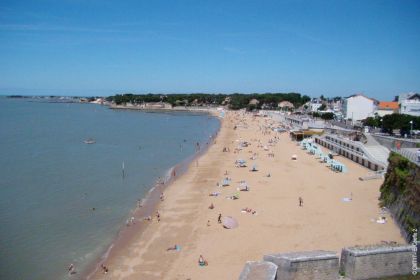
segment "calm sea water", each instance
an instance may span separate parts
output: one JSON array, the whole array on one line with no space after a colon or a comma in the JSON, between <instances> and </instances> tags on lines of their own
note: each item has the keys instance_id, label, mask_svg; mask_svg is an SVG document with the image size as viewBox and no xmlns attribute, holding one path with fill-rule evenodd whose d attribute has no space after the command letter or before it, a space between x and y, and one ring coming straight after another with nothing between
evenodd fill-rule
<instances>
[{"instance_id":1,"label":"calm sea water","mask_svg":"<svg viewBox=\"0 0 420 280\"><path fill-rule=\"evenodd\" d=\"M142 198L153 185L157 178L164 175L171 166L194 154L196 141L204 144L219 127L218 120L209 116L189 113L148 113L136 111L115 111L98 105L37 102L0 97L0 279L67 279L66 268L72 262L79 270L97 258L109 245L135 205L138 198ZM88 145L82 142L89 137L96 139L96 144ZM122 161L125 165L126 178L122 179Z\"/></svg>"}]
</instances>

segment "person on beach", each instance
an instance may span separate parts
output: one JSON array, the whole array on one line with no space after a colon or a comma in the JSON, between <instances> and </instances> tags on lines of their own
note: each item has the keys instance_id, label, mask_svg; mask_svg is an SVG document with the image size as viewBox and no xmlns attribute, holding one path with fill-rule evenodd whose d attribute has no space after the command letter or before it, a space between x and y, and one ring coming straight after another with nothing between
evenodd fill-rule
<instances>
[{"instance_id":1,"label":"person on beach","mask_svg":"<svg viewBox=\"0 0 420 280\"><path fill-rule=\"evenodd\" d=\"M209 209L214 209L214 204L212 202L211 205L210 204Z\"/></svg>"},{"instance_id":2,"label":"person on beach","mask_svg":"<svg viewBox=\"0 0 420 280\"><path fill-rule=\"evenodd\" d=\"M76 273L74 264L72 263L71 263L68 268L68 272L71 276L72 275Z\"/></svg>"},{"instance_id":3,"label":"person on beach","mask_svg":"<svg viewBox=\"0 0 420 280\"><path fill-rule=\"evenodd\" d=\"M102 268L104 274L107 274L109 270L104 264L101 264L101 268Z\"/></svg>"},{"instance_id":4,"label":"person on beach","mask_svg":"<svg viewBox=\"0 0 420 280\"><path fill-rule=\"evenodd\" d=\"M199 266L207 266L208 264L208 262L204 259L202 255L200 255L199 258L198 262Z\"/></svg>"},{"instance_id":5,"label":"person on beach","mask_svg":"<svg viewBox=\"0 0 420 280\"><path fill-rule=\"evenodd\" d=\"M167 248L167 251L171 251L174 250L179 251L180 250L180 246L179 246L176 244L172 247Z\"/></svg>"},{"instance_id":6,"label":"person on beach","mask_svg":"<svg viewBox=\"0 0 420 280\"><path fill-rule=\"evenodd\" d=\"M165 198L163 192L160 194L160 200L163 201L164 201Z\"/></svg>"},{"instance_id":7,"label":"person on beach","mask_svg":"<svg viewBox=\"0 0 420 280\"><path fill-rule=\"evenodd\" d=\"M221 221L222 217L222 214L219 214L218 219L218 223L222 223L222 219Z\"/></svg>"},{"instance_id":8,"label":"person on beach","mask_svg":"<svg viewBox=\"0 0 420 280\"><path fill-rule=\"evenodd\" d=\"M207 221L207 225L209 228L210 224L210 220Z\"/></svg>"},{"instance_id":9,"label":"person on beach","mask_svg":"<svg viewBox=\"0 0 420 280\"><path fill-rule=\"evenodd\" d=\"M303 201L302 197L299 197L299 206L302 207L303 207Z\"/></svg>"},{"instance_id":10,"label":"person on beach","mask_svg":"<svg viewBox=\"0 0 420 280\"><path fill-rule=\"evenodd\" d=\"M156 211L156 217L158 222L160 222L160 215L159 211Z\"/></svg>"}]
</instances>

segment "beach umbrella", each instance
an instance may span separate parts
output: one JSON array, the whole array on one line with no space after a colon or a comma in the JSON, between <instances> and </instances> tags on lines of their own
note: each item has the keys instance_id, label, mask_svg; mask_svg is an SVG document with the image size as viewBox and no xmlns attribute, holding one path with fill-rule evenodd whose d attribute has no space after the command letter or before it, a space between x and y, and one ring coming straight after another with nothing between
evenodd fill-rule
<instances>
[{"instance_id":1,"label":"beach umbrella","mask_svg":"<svg viewBox=\"0 0 420 280\"><path fill-rule=\"evenodd\" d=\"M223 226L227 229L232 229L238 227L238 222L233 217L229 216L226 216L222 218L222 222Z\"/></svg>"}]
</instances>

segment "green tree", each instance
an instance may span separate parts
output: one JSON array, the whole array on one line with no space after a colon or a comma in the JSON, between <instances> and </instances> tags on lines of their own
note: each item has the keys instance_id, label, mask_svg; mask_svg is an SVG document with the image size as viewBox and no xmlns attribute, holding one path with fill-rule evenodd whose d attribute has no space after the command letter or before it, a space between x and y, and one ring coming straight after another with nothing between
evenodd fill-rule
<instances>
[{"instance_id":1,"label":"green tree","mask_svg":"<svg viewBox=\"0 0 420 280\"><path fill-rule=\"evenodd\" d=\"M326 105L324 104L323 104L316 110L319 111L324 111L326 109Z\"/></svg>"}]
</instances>

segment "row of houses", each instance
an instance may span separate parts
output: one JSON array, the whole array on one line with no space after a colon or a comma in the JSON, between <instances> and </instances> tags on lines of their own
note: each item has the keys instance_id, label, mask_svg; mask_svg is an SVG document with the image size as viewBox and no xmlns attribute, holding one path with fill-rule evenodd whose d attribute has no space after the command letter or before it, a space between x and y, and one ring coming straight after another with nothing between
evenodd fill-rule
<instances>
[{"instance_id":1,"label":"row of houses","mask_svg":"<svg viewBox=\"0 0 420 280\"><path fill-rule=\"evenodd\" d=\"M362 94L353 95L345 99L343 103L343 114L346 119L351 119L356 121L365 119L368 117L372 117L376 115L382 117L389 114L395 113L406 114L416 116L420 116L420 94L416 93L399 94L398 101L391 102L383 101L379 101L375 99L367 97Z\"/></svg>"},{"instance_id":2,"label":"row of houses","mask_svg":"<svg viewBox=\"0 0 420 280\"><path fill-rule=\"evenodd\" d=\"M362 94L357 94L341 99L325 101L325 100L315 98L306 104L307 111L316 112L331 112L344 119L356 121L362 120L377 115L381 117L394 113L406 114L416 116L420 116L420 94L416 93L406 93L398 95L398 101L380 101L366 96ZM324 105L324 109L320 108Z\"/></svg>"}]
</instances>

